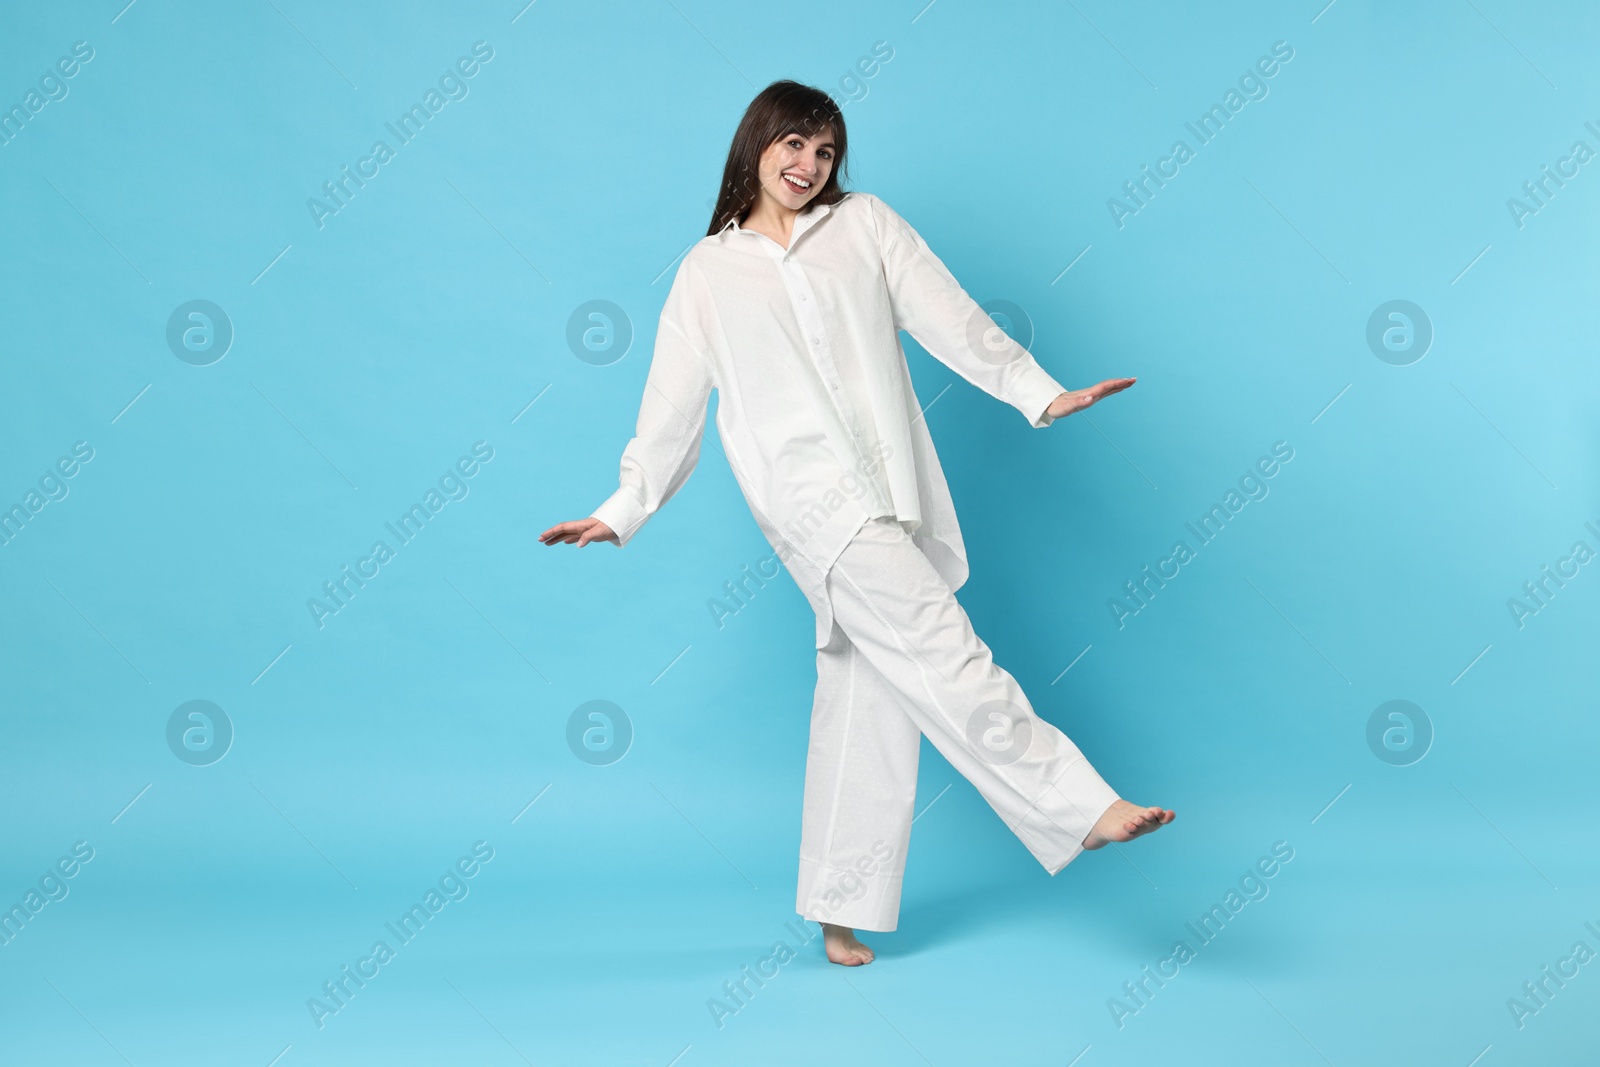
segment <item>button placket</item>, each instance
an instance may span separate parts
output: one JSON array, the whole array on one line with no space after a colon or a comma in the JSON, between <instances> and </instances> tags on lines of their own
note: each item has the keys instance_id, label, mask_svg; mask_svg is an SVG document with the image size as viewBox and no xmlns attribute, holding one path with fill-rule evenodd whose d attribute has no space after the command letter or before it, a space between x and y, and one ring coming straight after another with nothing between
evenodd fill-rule
<instances>
[{"instance_id":1,"label":"button placket","mask_svg":"<svg viewBox=\"0 0 1600 1067\"><path fill-rule=\"evenodd\" d=\"M826 329L801 264L789 257L795 243L792 237L790 249L785 250L773 243L770 250L804 336L808 340L813 362L826 388L841 423L851 437L857 462L864 461L867 454L866 445L854 412L846 401L841 376L833 359ZM868 479L868 490L875 512L892 513L889 502L885 499L876 480Z\"/></svg>"},{"instance_id":2,"label":"button placket","mask_svg":"<svg viewBox=\"0 0 1600 1067\"><path fill-rule=\"evenodd\" d=\"M830 346L826 342L826 331L808 290L809 286L800 265L784 257L779 260L780 272L800 323L810 342L814 363L831 396L841 420L856 442L862 441L859 430L844 401L840 377L831 356Z\"/></svg>"},{"instance_id":3,"label":"button placket","mask_svg":"<svg viewBox=\"0 0 1600 1067\"><path fill-rule=\"evenodd\" d=\"M840 422L853 441L856 462L864 462L867 452L866 444L856 419L856 414L844 398L842 380L831 354L831 347L826 340L827 332L800 264L790 259L787 252L773 247L774 258L803 334L809 342L814 365L829 394ZM867 488L874 512L887 513L893 511L875 480L867 479Z\"/></svg>"}]
</instances>

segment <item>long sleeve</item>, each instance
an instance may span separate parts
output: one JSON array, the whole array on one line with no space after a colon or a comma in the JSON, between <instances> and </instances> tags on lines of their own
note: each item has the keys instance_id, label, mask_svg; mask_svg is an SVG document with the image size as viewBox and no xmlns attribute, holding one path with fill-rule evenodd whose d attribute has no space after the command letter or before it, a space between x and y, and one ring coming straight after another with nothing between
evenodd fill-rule
<instances>
[{"instance_id":1,"label":"long sleeve","mask_svg":"<svg viewBox=\"0 0 1600 1067\"><path fill-rule=\"evenodd\" d=\"M1055 421L1045 410L1065 388L1038 364L1025 348L998 328L988 314L964 289L913 228L878 197L868 194L897 330L905 329L932 355L973 385L1020 411L1034 428L1043 428Z\"/></svg>"},{"instance_id":2,"label":"long sleeve","mask_svg":"<svg viewBox=\"0 0 1600 1067\"><path fill-rule=\"evenodd\" d=\"M616 532L620 548L686 483L698 461L712 379L708 356L689 338L693 320L687 264L682 265L661 314L635 432L621 458L619 488L591 514Z\"/></svg>"}]
</instances>

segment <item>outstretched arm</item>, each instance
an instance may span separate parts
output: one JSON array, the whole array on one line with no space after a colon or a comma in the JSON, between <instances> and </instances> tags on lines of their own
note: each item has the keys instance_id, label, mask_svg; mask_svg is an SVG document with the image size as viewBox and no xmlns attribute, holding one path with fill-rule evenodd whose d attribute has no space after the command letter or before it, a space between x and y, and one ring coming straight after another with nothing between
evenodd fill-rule
<instances>
[{"instance_id":1,"label":"outstretched arm","mask_svg":"<svg viewBox=\"0 0 1600 1067\"><path fill-rule=\"evenodd\" d=\"M543 544L576 543L582 546L594 540L607 540L622 546L683 486L697 465L712 381L709 363L703 350L690 337L682 323L689 321L685 268L680 269L661 316L634 435L622 454L618 489L586 519L560 523L539 535Z\"/></svg>"},{"instance_id":2,"label":"outstretched arm","mask_svg":"<svg viewBox=\"0 0 1600 1067\"><path fill-rule=\"evenodd\" d=\"M1082 409L1133 384L1133 378L1111 379L1082 390L1067 390L1037 363L1026 349L1003 331L964 289L913 228L882 200L868 193L897 329L905 329L930 353L969 382L1020 411L1035 428L1043 428L1058 418Z\"/></svg>"}]
</instances>

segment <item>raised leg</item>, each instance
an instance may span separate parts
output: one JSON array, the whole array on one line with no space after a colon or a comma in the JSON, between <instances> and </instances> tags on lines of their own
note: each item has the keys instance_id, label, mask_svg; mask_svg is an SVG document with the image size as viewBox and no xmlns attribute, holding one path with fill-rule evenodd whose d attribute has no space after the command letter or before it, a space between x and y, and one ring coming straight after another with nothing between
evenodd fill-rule
<instances>
[{"instance_id":1,"label":"raised leg","mask_svg":"<svg viewBox=\"0 0 1600 1067\"><path fill-rule=\"evenodd\" d=\"M1102 816L1120 799L1067 736L1037 715L1014 677L998 666L945 581L897 523L876 521L866 523L831 568L826 583L838 628L900 698L900 705L914 724L986 800L1049 873L1055 874L1082 852Z\"/></svg>"}]
</instances>

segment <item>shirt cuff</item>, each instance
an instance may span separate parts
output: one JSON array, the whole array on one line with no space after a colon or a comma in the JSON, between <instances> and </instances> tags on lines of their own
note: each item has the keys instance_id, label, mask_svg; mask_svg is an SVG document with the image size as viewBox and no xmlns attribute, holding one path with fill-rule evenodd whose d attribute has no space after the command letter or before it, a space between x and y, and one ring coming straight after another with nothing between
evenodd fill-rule
<instances>
[{"instance_id":1,"label":"shirt cuff","mask_svg":"<svg viewBox=\"0 0 1600 1067\"><path fill-rule=\"evenodd\" d=\"M1049 406L1061 393L1068 391L1036 362L1029 356L1029 361L1013 380L1011 388L1011 403L1026 417L1034 428L1044 428L1056 420L1046 412Z\"/></svg>"},{"instance_id":2,"label":"shirt cuff","mask_svg":"<svg viewBox=\"0 0 1600 1067\"><path fill-rule=\"evenodd\" d=\"M602 521L618 535L618 547L624 547L649 517L627 487L621 487L591 513L591 517Z\"/></svg>"}]
</instances>

